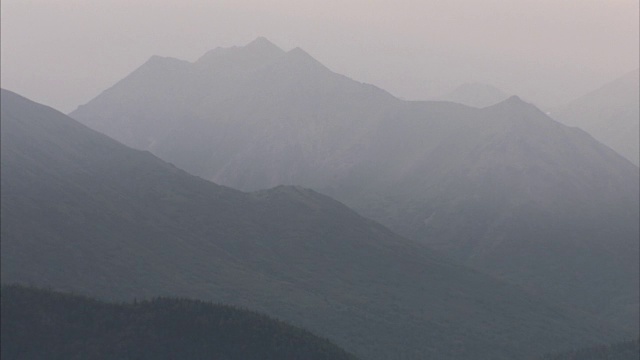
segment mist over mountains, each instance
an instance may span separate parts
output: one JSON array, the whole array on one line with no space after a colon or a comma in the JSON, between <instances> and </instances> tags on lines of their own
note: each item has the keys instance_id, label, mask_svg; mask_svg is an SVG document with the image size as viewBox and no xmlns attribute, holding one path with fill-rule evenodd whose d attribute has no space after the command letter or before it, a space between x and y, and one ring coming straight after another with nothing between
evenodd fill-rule
<instances>
[{"instance_id":1,"label":"mist over mountains","mask_svg":"<svg viewBox=\"0 0 640 360\"><path fill-rule=\"evenodd\" d=\"M640 70L635 70L559 108L552 111L552 116L567 125L579 127L587 131L598 140L615 150L635 164L639 165L640 149L639 141L640 133Z\"/></svg>"},{"instance_id":2,"label":"mist over mountains","mask_svg":"<svg viewBox=\"0 0 640 360\"><path fill-rule=\"evenodd\" d=\"M449 261L423 245L401 237L322 194L298 187L283 186L247 194L200 179L156 158L148 152L130 149L54 110L2 90L2 197L1 202L2 282L32 284L119 300L167 295L211 300L258 310L324 336L358 356L369 359L438 357L444 359L499 359L524 358L625 337L629 333L585 313L562 308L514 286Z\"/></svg>"},{"instance_id":3,"label":"mist over mountains","mask_svg":"<svg viewBox=\"0 0 640 360\"><path fill-rule=\"evenodd\" d=\"M525 287L531 292L566 305L577 307L637 330L638 302L639 168L580 129L564 126L516 96L482 109L446 102L410 102L399 100L383 90L336 74L298 48L285 52L261 37L246 46L214 49L194 63L168 58L155 57L69 116L132 147L147 150L193 174L240 190L257 190L284 184L305 186L337 198L363 215L378 221L402 235L428 245L454 259Z\"/></svg>"}]
</instances>

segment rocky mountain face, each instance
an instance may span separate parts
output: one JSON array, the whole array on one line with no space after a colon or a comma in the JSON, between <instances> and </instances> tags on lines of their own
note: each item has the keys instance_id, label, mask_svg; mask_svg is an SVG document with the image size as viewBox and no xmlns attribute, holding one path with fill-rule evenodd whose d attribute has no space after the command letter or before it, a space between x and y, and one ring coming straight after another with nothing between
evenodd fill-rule
<instances>
[{"instance_id":1,"label":"rocky mountain face","mask_svg":"<svg viewBox=\"0 0 640 360\"><path fill-rule=\"evenodd\" d=\"M70 114L74 118L129 145L149 151L191 173L241 190L256 190L283 184L309 187L339 199L362 214L462 262L522 286L535 293L637 329L638 302L639 182L638 168L579 129L564 126L516 96L482 110L448 102L403 102L382 90L333 73L302 50L282 51L261 38L243 48L218 49L194 63L154 58L107 91Z\"/></svg>"},{"instance_id":2,"label":"rocky mountain face","mask_svg":"<svg viewBox=\"0 0 640 360\"><path fill-rule=\"evenodd\" d=\"M640 79L639 70L635 70L573 101L566 105L552 111L551 116L568 125L582 128L599 141L613 149L633 163L638 167L640 154Z\"/></svg>"}]
</instances>

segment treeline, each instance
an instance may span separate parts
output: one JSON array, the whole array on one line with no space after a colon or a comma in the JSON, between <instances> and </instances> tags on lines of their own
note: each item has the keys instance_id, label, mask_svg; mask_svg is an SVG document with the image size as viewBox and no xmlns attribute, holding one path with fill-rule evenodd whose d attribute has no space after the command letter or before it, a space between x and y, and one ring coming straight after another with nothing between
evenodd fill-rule
<instances>
[{"instance_id":1,"label":"treeline","mask_svg":"<svg viewBox=\"0 0 640 360\"><path fill-rule=\"evenodd\" d=\"M565 353L545 356L542 360L636 360L640 359L640 338L635 340L622 342L608 345L603 345L580 349Z\"/></svg>"},{"instance_id":2,"label":"treeline","mask_svg":"<svg viewBox=\"0 0 640 360\"><path fill-rule=\"evenodd\" d=\"M257 313L232 307L185 299L159 298L153 300L124 304L111 304L80 296L14 285L1 287L1 359L157 359L262 360L313 359L352 360L356 358L326 340L319 338L306 331Z\"/></svg>"}]
</instances>

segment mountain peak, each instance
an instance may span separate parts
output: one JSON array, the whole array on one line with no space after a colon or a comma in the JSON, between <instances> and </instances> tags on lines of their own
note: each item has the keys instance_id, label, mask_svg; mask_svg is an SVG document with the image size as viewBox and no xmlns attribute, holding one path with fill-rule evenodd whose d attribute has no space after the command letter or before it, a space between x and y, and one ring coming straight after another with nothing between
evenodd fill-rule
<instances>
[{"instance_id":1,"label":"mountain peak","mask_svg":"<svg viewBox=\"0 0 640 360\"><path fill-rule=\"evenodd\" d=\"M159 67L163 67L170 66L178 64L187 64L187 62L183 60L178 59L171 57L167 57L156 55L152 55L147 61L144 65L149 65Z\"/></svg>"},{"instance_id":2,"label":"mountain peak","mask_svg":"<svg viewBox=\"0 0 640 360\"><path fill-rule=\"evenodd\" d=\"M259 65L281 56L286 53L283 50L272 43L264 37L259 37L242 47L216 48L204 54L196 63L209 68L231 67L252 68Z\"/></svg>"},{"instance_id":3,"label":"mountain peak","mask_svg":"<svg viewBox=\"0 0 640 360\"><path fill-rule=\"evenodd\" d=\"M536 106L521 99L519 96L513 95L505 100L494 105L483 108L485 110L494 113L499 113L510 114L514 116L520 117L524 116L527 118L537 118L541 115L546 118L547 116L539 109Z\"/></svg>"},{"instance_id":4,"label":"mountain peak","mask_svg":"<svg viewBox=\"0 0 640 360\"><path fill-rule=\"evenodd\" d=\"M526 102L516 95L512 95L506 99L492 106L487 107L489 108L493 108L514 109L533 108L538 109L534 105Z\"/></svg>"},{"instance_id":5,"label":"mountain peak","mask_svg":"<svg viewBox=\"0 0 640 360\"><path fill-rule=\"evenodd\" d=\"M296 47L286 53L286 58L289 63L295 65L302 65L310 67L320 67L326 69L324 65L314 58L300 47Z\"/></svg>"},{"instance_id":6,"label":"mountain peak","mask_svg":"<svg viewBox=\"0 0 640 360\"><path fill-rule=\"evenodd\" d=\"M292 59L296 59L300 61L312 61L316 62L318 61L300 47L296 47L291 50L287 52L287 54L288 58Z\"/></svg>"},{"instance_id":7,"label":"mountain peak","mask_svg":"<svg viewBox=\"0 0 640 360\"><path fill-rule=\"evenodd\" d=\"M502 102L504 102L504 103L523 104L529 104L524 101L518 96L516 95L512 95Z\"/></svg>"},{"instance_id":8,"label":"mountain peak","mask_svg":"<svg viewBox=\"0 0 640 360\"><path fill-rule=\"evenodd\" d=\"M282 49L281 49L266 38L261 36L255 39L243 47L246 49L251 49L273 51L282 51Z\"/></svg>"}]
</instances>

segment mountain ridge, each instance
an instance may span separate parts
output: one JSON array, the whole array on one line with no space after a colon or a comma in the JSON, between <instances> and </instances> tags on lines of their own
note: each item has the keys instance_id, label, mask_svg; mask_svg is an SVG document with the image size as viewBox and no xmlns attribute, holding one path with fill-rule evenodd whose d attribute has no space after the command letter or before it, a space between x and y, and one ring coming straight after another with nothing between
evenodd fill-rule
<instances>
[{"instance_id":1,"label":"mountain ridge","mask_svg":"<svg viewBox=\"0 0 640 360\"><path fill-rule=\"evenodd\" d=\"M449 93L435 99L439 100L450 101L478 108L482 108L496 104L508 98L510 96L497 88L491 85L480 83L464 83Z\"/></svg>"},{"instance_id":2,"label":"mountain ridge","mask_svg":"<svg viewBox=\"0 0 640 360\"><path fill-rule=\"evenodd\" d=\"M169 295L216 301L254 309L310 330L363 358L380 359L392 357L420 359L430 355L445 359L510 358L590 344L604 337L618 338L627 333L582 313L558 308L516 287L456 264L415 242L399 237L386 228L323 195L297 187L280 187L255 193L245 193L217 185L191 175L143 151L130 149L55 111L2 90L2 190L1 194L2 282L20 282L119 300Z\"/></svg>"},{"instance_id":3,"label":"mountain ridge","mask_svg":"<svg viewBox=\"0 0 640 360\"><path fill-rule=\"evenodd\" d=\"M563 106L559 107L551 112L552 116L565 124L582 128L595 138L613 149L636 165L639 166L640 141L638 137L640 130L640 70L636 69L574 100Z\"/></svg>"},{"instance_id":4,"label":"mountain ridge","mask_svg":"<svg viewBox=\"0 0 640 360\"><path fill-rule=\"evenodd\" d=\"M262 189L282 184L309 187L335 198L402 235L424 243L464 263L525 287L539 295L613 319L634 328L638 299L639 176L637 167L581 130L564 126L524 100L512 97L500 103L480 109L453 103L402 101L381 90L317 67L310 70L290 67L276 61L256 71L247 71L206 83L203 92L192 86L177 97L155 86L159 99L150 101L135 94L150 87L142 81L116 90L125 99L98 97L71 116L134 147L150 150L156 155L197 176L246 191ZM139 133L131 143L123 128ZM161 113L157 110L170 104L174 107ZM114 122L122 122L123 127L110 126Z\"/></svg>"},{"instance_id":5,"label":"mountain ridge","mask_svg":"<svg viewBox=\"0 0 640 360\"><path fill-rule=\"evenodd\" d=\"M142 358L167 359L183 358L196 359L222 358L231 360L264 359L333 359L356 360L353 356L324 339L315 336L303 330L254 312L222 305L175 298L159 298L131 303L108 303L75 295L13 285L2 285L2 358L38 359L44 354L49 358L80 358L103 359Z\"/></svg>"}]
</instances>

